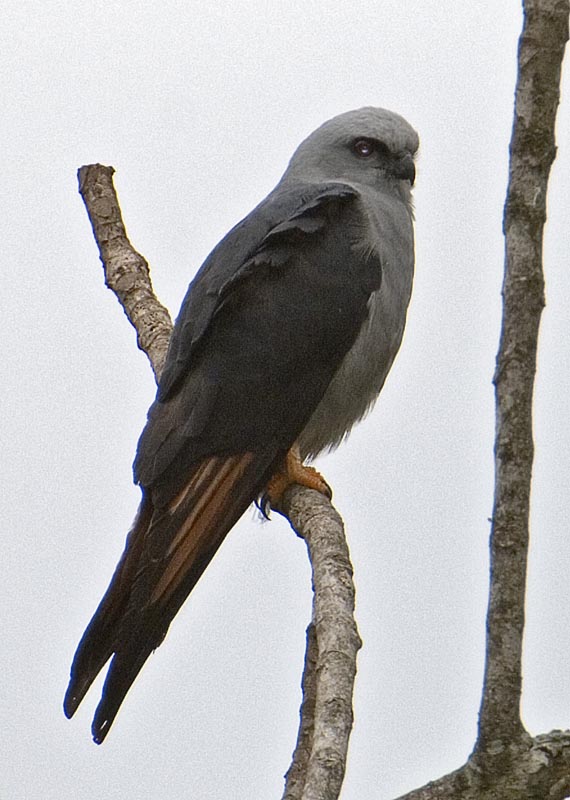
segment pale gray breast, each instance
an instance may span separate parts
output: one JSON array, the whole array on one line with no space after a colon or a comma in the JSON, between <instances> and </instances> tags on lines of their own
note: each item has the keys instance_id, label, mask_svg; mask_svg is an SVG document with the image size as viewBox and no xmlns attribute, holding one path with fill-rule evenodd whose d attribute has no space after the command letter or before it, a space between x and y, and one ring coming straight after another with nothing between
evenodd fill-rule
<instances>
[{"instance_id":1,"label":"pale gray breast","mask_svg":"<svg viewBox=\"0 0 570 800\"><path fill-rule=\"evenodd\" d=\"M379 255L382 267L382 280L380 289L371 295L369 303L369 315L355 343L344 359L321 401L298 439L302 457L312 457L324 450L336 447L362 417L369 411L379 394L402 341L407 310L411 294L414 264L414 248L411 201L409 195L403 196L399 193L381 193L359 186L359 190L363 196L363 205L368 221L371 242L363 241L361 246L366 249L372 244Z\"/></svg>"}]
</instances>

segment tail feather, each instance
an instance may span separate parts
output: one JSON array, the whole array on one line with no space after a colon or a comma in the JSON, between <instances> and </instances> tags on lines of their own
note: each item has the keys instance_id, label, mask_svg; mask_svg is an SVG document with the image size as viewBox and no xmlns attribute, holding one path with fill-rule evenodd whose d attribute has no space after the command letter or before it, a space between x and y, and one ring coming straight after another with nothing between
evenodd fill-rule
<instances>
[{"instance_id":1,"label":"tail feather","mask_svg":"<svg viewBox=\"0 0 570 800\"><path fill-rule=\"evenodd\" d=\"M99 744L103 741L127 693L148 657L162 642L172 620L213 557L226 535L266 484L278 459L274 450L263 454L249 453L225 457L217 456L207 459L194 469L183 487L165 509L153 508L148 498L144 499L109 588L81 641L72 666L70 683L64 703L65 714L72 716L93 680L107 661L113 655L92 727L94 740Z\"/></svg>"},{"instance_id":2,"label":"tail feather","mask_svg":"<svg viewBox=\"0 0 570 800\"><path fill-rule=\"evenodd\" d=\"M64 699L64 712L68 719L72 717L95 679L114 651L119 625L128 605L133 578L141 555L145 536L151 521L153 508L149 498L144 496L131 530L128 535L124 551L112 577L110 584L93 617L82 637L75 653L70 673L70 681Z\"/></svg>"}]
</instances>

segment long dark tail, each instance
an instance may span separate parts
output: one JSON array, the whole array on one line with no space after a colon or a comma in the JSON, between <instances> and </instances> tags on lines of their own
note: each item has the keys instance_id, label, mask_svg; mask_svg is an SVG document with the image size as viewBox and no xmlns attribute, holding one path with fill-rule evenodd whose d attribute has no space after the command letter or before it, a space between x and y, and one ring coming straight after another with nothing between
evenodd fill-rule
<instances>
[{"instance_id":1,"label":"long dark tail","mask_svg":"<svg viewBox=\"0 0 570 800\"><path fill-rule=\"evenodd\" d=\"M72 664L70 681L64 702L64 711L69 718L73 715L97 675L112 655L111 662L92 727L93 739L100 744L107 734L125 696L151 652L161 644L172 620L206 568L227 534L256 496L263 490L279 459L274 452L264 454L248 453L226 457L213 456L195 468L181 491L162 509L154 508L149 497L144 496L124 551L107 591L80 641Z\"/></svg>"}]
</instances>

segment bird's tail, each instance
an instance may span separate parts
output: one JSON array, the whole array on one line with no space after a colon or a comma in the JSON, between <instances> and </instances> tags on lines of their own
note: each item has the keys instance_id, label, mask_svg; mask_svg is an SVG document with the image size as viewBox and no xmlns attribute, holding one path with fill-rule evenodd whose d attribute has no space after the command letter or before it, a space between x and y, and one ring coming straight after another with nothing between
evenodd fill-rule
<instances>
[{"instance_id":1,"label":"bird's tail","mask_svg":"<svg viewBox=\"0 0 570 800\"><path fill-rule=\"evenodd\" d=\"M70 674L70 681L64 699L64 712L68 719L72 717L93 682L114 651L118 629L127 607L138 563L141 555L145 537L152 518L153 508L149 499L144 496L131 530L128 535L125 548L106 592L80 641L75 654Z\"/></svg>"},{"instance_id":2,"label":"bird's tail","mask_svg":"<svg viewBox=\"0 0 570 800\"><path fill-rule=\"evenodd\" d=\"M192 471L182 489L163 509L154 508L148 496L144 496L124 551L107 591L79 644L71 669L71 678L64 702L64 711L69 718L73 715L91 684L108 659L112 658L92 727L94 740L98 743L103 741L126 694L149 655L163 640L171 621L206 568L228 532L267 483L279 459L274 451L266 454L250 453L228 456L214 456L205 460Z\"/></svg>"}]
</instances>

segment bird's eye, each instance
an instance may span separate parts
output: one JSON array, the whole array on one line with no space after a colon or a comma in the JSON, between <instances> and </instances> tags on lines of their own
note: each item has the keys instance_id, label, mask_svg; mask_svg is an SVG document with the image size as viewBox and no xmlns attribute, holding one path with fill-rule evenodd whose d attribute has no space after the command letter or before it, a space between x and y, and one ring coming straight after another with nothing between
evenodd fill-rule
<instances>
[{"instance_id":1,"label":"bird's eye","mask_svg":"<svg viewBox=\"0 0 570 800\"><path fill-rule=\"evenodd\" d=\"M373 140L362 138L354 141L352 145L352 152L360 158L366 159L372 156L376 151L376 144Z\"/></svg>"}]
</instances>

